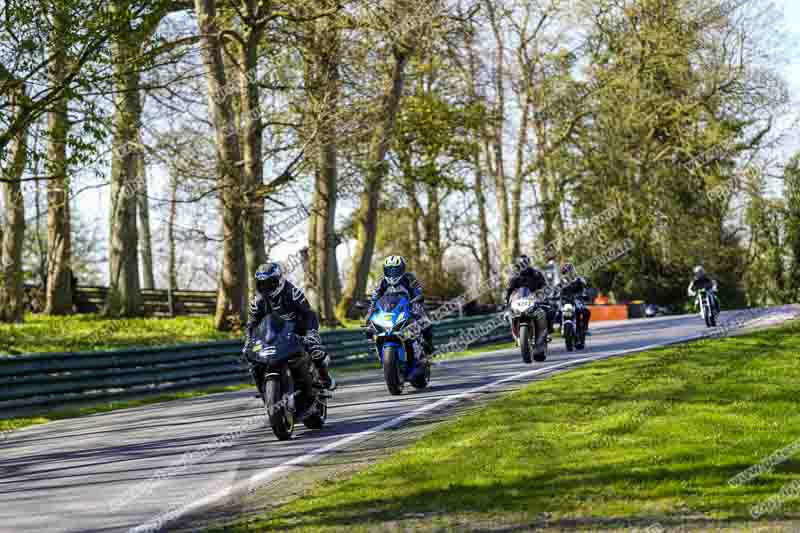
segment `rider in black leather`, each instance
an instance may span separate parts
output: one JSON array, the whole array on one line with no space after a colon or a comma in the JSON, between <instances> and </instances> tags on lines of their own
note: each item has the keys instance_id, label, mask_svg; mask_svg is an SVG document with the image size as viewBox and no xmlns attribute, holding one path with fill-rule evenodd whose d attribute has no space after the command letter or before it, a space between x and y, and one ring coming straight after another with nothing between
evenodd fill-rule
<instances>
[{"instance_id":1,"label":"rider in black leather","mask_svg":"<svg viewBox=\"0 0 800 533\"><path fill-rule=\"evenodd\" d=\"M577 298L583 299L583 295L589 287L588 282L582 277L578 275L574 267L571 263L565 263L561 269L561 274L564 278L561 282L561 291L562 299L573 301ZM580 307L576 315L584 330L588 334L591 313L586 305Z\"/></svg>"},{"instance_id":2,"label":"rider in black leather","mask_svg":"<svg viewBox=\"0 0 800 533\"><path fill-rule=\"evenodd\" d=\"M305 349L310 355L325 388L331 390L336 389L336 383L328 370L330 358L321 341L318 318L301 290L285 279L280 265L276 263L267 263L258 267L255 277L256 281L256 293L250 302L246 331L245 352L255 329L267 314L273 311L283 319L295 322L295 333L302 341Z\"/></svg>"},{"instance_id":3,"label":"rider in black leather","mask_svg":"<svg viewBox=\"0 0 800 533\"><path fill-rule=\"evenodd\" d=\"M516 262L517 267L514 274L509 281L509 285L506 290L505 300L507 305L510 297L514 290L522 287L526 287L534 292L539 290L547 286L547 279L541 271L532 266L530 259L527 255L521 255Z\"/></svg>"},{"instance_id":4,"label":"rider in black leather","mask_svg":"<svg viewBox=\"0 0 800 533\"><path fill-rule=\"evenodd\" d=\"M694 278L690 283L687 291L690 296L694 297L699 289L706 289L711 293L717 315L720 311L720 306L718 294L718 282L707 275L702 265L699 265L694 268Z\"/></svg>"},{"instance_id":5,"label":"rider in black leather","mask_svg":"<svg viewBox=\"0 0 800 533\"><path fill-rule=\"evenodd\" d=\"M538 291L547 287L547 280L543 273L532 265L530 258L526 255L521 255L515 262L515 272L509 281L505 296L506 306L510 305L510 296L516 289L525 287L534 292ZM537 352L543 352L547 341L548 335L552 330L552 315L548 307L543 310L543 316L541 320L536 319L536 327L538 334L535 348Z\"/></svg>"}]
</instances>

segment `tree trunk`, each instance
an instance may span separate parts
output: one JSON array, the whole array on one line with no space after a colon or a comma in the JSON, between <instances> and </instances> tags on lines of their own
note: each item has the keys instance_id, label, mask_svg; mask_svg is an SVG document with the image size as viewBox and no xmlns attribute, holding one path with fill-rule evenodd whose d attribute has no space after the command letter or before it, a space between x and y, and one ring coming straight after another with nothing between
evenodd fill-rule
<instances>
[{"instance_id":1,"label":"tree trunk","mask_svg":"<svg viewBox=\"0 0 800 533\"><path fill-rule=\"evenodd\" d=\"M247 280L251 295L255 293L253 279L258 266L266 262L266 251L264 241L264 198L256 195L256 191L263 181L262 128L260 114L259 91L257 76L259 47L263 34L261 25L245 27L244 45L240 46L239 63L241 146L243 162L243 178L246 191L243 222ZM246 0L247 15L255 20L258 2L254 0Z\"/></svg>"},{"instance_id":2,"label":"tree trunk","mask_svg":"<svg viewBox=\"0 0 800 533\"><path fill-rule=\"evenodd\" d=\"M24 318L24 291L22 258L25 227L25 213L21 179L27 162L27 140L28 128L26 127L13 138L10 147L7 166L3 167L3 176L6 181L1 182L4 207L2 251L0 249L0 264L2 268L0 275L0 322L22 322ZM18 82L12 93L9 104L10 110L22 112L21 107L26 99L24 83Z\"/></svg>"},{"instance_id":3,"label":"tree trunk","mask_svg":"<svg viewBox=\"0 0 800 533\"><path fill-rule=\"evenodd\" d=\"M368 167L366 179L366 186L360 197L360 207L356 214L355 220L358 240L354 257L353 266L338 310L340 316L355 317L352 307L354 302L365 295L377 231L377 218L378 204L382 183L386 173L385 156L393 136L395 121L403 91L405 76L405 67L413 50L397 46L393 52L394 60L391 75L387 82L382 103L380 120L376 125L372 133L368 159Z\"/></svg>"},{"instance_id":4,"label":"tree trunk","mask_svg":"<svg viewBox=\"0 0 800 533\"><path fill-rule=\"evenodd\" d=\"M175 231L175 224L177 216L177 200L178 180L177 171L171 176L170 185L170 204L167 228L168 258L168 284L169 290L173 292L178 290Z\"/></svg>"},{"instance_id":5,"label":"tree trunk","mask_svg":"<svg viewBox=\"0 0 800 533\"><path fill-rule=\"evenodd\" d=\"M487 200L484 190L484 177L479 150L473 156L473 163L475 171L475 191L479 222L479 232L480 256L478 260L480 266L482 287L491 277L491 260L489 242L489 232L486 213ZM467 72L470 99L474 102L478 102L480 98L477 84L478 70L479 66L474 47L474 37L472 29L465 33L465 43L468 55ZM480 132L485 135L484 131Z\"/></svg>"},{"instance_id":6,"label":"tree trunk","mask_svg":"<svg viewBox=\"0 0 800 533\"><path fill-rule=\"evenodd\" d=\"M423 212L417 197L416 182L414 178L410 155L407 150L399 155L403 169L403 188L410 206L411 214L410 226L411 234L413 258L417 262L422 258L421 247L422 238L420 230L419 224L423 217Z\"/></svg>"},{"instance_id":7,"label":"tree trunk","mask_svg":"<svg viewBox=\"0 0 800 533\"><path fill-rule=\"evenodd\" d=\"M491 267L489 241L488 237L489 233L486 212L486 198L483 189L483 176L480 161L476 161L475 190L478 211L479 223L479 236L481 256L480 260L481 282L481 286L486 286L484 285L491 277Z\"/></svg>"},{"instance_id":8,"label":"tree trunk","mask_svg":"<svg viewBox=\"0 0 800 533\"><path fill-rule=\"evenodd\" d=\"M54 102L48 116L49 139L48 156L50 179L48 183L48 252L46 284L46 302L45 313L52 315L62 315L71 313L73 301L72 290L70 205L69 204L69 181L67 163L67 138L69 129L68 106L67 95L62 91ZM51 88L64 86L67 65L66 46L64 39L69 23L66 14L56 12L52 15L54 25L51 33L49 53L54 57L49 69L49 76Z\"/></svg>"},{"instance_id":9,"label":"tree trunk","mask_svg":"<svg viewBox=\"0 0 800 533\"><path fill-rule=\"evenodd\" d=\"M339 95L339 38L334 19L319 19L316 23L312 45L312 64L308 70L310 81L310 97L316 118L317 133L315 185L309 243L310 269L317 294L317 305L323 323L329 325L338 323L336 316L336 296L338 281L338 270L336 253L337 243L335 232L338 175L336 117L338 111Z\"/></svg>"},{"instance_id":10,"label":"tree trunk","mask_svg":"<svg viewBox=\"0 0 800 533\"><path fill-rule=\"evenodd\" d=\"M494 178L496 199L500 221L501 257L501 264L511 264L514 258L512 249L510 219L504 165L503 140L503 127L505 123L504 65L505 59L505 44L501 28L495 9L494 2L487 0L486 4L495 40L495 68L493 79L496 95L494 114L492 121L491 155L494 159Z\"/></svg>"},{"instance_id":11,"label":"tree trunk","mask_svg":"<svg viewBox=\"0 0 800 533\"><path fill-rule=\"evenodd\" d=\"M195 0L196 11L200 30L202 59L206 70L209 106L214 124L217 149L217 178L221 190L223 243L222 262L215 320L216 329L223 330L234 328L237 320L241 323L245 320L245 297L243 264L241 260L244 254L243 236L241 221L242 208L240 199L241 185L240 171L237 167L241 159L237 127L229 95L225 92L226 76L219 37L219 29L216 18L216 2L212 0Z\"/></svg>"},{"instance_id":12,"label":"tree trunk","mask_svg":"<svg viewBox=\"0 0 800 533\"><path fill-rule=\"evenodd\" d=\"M132 31L121 31L114 36L112 44L115 84L115 107L113 148L111 178L111 203L109 261L110 265L108 298L106 303L105 314L109 316L137 316L143 313L138 260L137 202L135 197L138 190L138 162L141 152L138 142L141 123L141 99L139 89L139 73L135 66L138 54L138 44ZM113 8L121 11L126 8L125 0L114 0Z\"/></svg>"},{"instance_id":13,"label":"tree trunk","mask_svg":"<svg viewBox=\"0 0 800 533\"><path fill-rule=\"evenodd\" d=\"M521 199L525 178L525 154L527 146L530 103L529 93L526 91L518 133L515 168L514 181L511 194L512 203L511 208L510 238L509 248L512 257L517 257L521 254L520 239L521 209Z\"/></svg>"},{"instance_id":14,"label":"tree trunk","mask_svg":"<svg viewBox=\"0 0 800 533\"><path fill-rule=\"evenodd\" d=\"M443 272L443 250L441 238L440 215L440 201L438 187L434 184L426 184L427 191L428 209L424 217L425 239L427 246L428 255L433 273L435 277L439 278Z\"/></svg>"},{"instance_id":15,"label":"tree trunk","mask_svg":"<svg viewBox=\"0 0 800 533\"><path fill-rule=\"evenodd\" d=\"M142 276L142 288L150 290L155 289L154 271L152 251L152 240L149 211L148 182L146 171L145 159L141 153L138 158L139 182L139 188L137 192L138 211L139 221L139 243L141 250Z\"/></svg>"}]
</instances>

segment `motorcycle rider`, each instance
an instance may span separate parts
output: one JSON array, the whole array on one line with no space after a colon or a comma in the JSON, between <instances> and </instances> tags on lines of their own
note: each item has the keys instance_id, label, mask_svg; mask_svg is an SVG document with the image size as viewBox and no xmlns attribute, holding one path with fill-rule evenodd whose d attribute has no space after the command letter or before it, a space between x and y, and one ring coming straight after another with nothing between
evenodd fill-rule
<instances>
[{"instance_id":1,"label":"motorcycle rider","mask_svg":"<svg viewBox=\"0 0 800 533\"><path fill-rule=\"evenodd\" d=\"M573 264L568 262L562 265L560 271L563 278L560 282L560 291L563 299L573 301L578 298L582 299L585 291L589 288L589 284L583 277L579 276ZM591 336L589 329L589 325L591 313L587 306L583 305L578 309L576 305L576 315L587 336Z\"/></svg>"},{"instance_id":2,"label":"motorcycle rider","mask_svg":"<svg viewBox=\"0 0 800 533\"><path fill-rule=\"evenodd\" d=\"M366 317L366 324L369 328L370 318L374 312L378 301L387 291L391 287L402 287L407 290L412 300L418 298L412 305L412 312L419 323L428 324L421 330L423 349L427 356L431 356L434 352L432 325L428 319L423 305L424 299L422 287L414 272L406 272L406 261L402 256L391 255L385 259L383 265L384 277L371 294L369 307Z\"/></svg>"},{"instance_id":3,"label":"motorcycle rider","mask_svg":"<svg viewBox=\"0 0 800 533\"><path fill-rule=\"evenodd\" d=\"M248 319L246 329L245 354L249 347L253 332L267 314L274 311L284 320L296 322L295 333L301 340L319 374L323 387L329 390L336 389L336 382L328 370L330 359L323 345L319 332L319 323L317 315L310 306L302 290L295 286L285 278L281 266L277 263L271 262L260 265L255 273L256 292L249 305Z\"/></svg>"},{"instance_id":4,"label":"motorcycle rider","mask_svg":"<svg viewBox=\"0 0 800 533\"><path fill-rule=\"evenodd\" d=\"M694 268L694 277L690 283L687 291L689 296L695 297L698 290L703 289L708 290L712 297L715 313L719 315L720 309L720 304L718 294L718 285L717 281L707 275L702 265L699 265Z\"/></svg>"},{"instance_id":5,"label":"motorcycle rider","mask_svg":"<svg viewBox=\"0 0 800 533\"><path fill-rule=\"evenodd\" d=\"M505 297L506 306L510 306L510 296L516 289L525 287L534 292L538 291L547 287L547 282L546 278L542 272L533 266L529 257L523 254L519 256L515 262L514 274L510 278ZM536 320L536 329L538 333L534 348L535 354L543 354L548 340L548 335L552 330L552 317L548 307Z\"/></svg>"}]
</instances>

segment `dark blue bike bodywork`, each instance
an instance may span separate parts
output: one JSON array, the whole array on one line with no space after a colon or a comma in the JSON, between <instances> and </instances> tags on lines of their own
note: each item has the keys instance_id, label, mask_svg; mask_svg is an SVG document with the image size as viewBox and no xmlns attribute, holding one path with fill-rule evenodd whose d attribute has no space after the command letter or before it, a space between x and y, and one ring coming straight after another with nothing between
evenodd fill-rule
<instances>
[{"instance_id":1,"label":"dark blue bike bodywork","mask_svg":"<svg viewBox=\"0 0 800 533\"><path fill-rule=\"evenodd\" d=\"M286 321L271 313L266 316L255 330L247 357L271 426L278 440L286 440L292 437L296 420L300 420L310 429L322 429L327 417L327 399L330 395L322 390L317 372L296 334L294 322Z\"/></svg>"}]
</instances>

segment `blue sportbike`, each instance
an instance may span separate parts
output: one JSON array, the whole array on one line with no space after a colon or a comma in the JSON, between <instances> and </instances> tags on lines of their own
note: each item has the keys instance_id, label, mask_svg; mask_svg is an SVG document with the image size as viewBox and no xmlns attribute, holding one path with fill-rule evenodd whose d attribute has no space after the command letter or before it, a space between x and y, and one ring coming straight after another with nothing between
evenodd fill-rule
<instances>
[{"instance_id":1,"label":"blue sportbike","mask_svg":"<svg viewBox=\"0 0 800 533\"><path fill-rule=\"evenodd\" d=\"M392 395L400 395L403 391L405 382L410 382L416 389L426 388L430 380L430 361L425 357L420 339L421 330L416 324L415 316L412 312L412 305L415 300L410 300L409 295L403 288L395 291L390 291L377 301L376 309L369 318L369 330L376 345L377 354L383 368L387 388Z\"/></svg>"}]
</instances>

